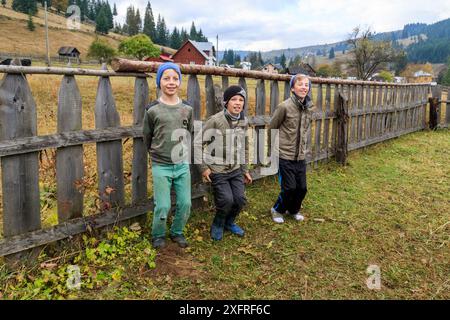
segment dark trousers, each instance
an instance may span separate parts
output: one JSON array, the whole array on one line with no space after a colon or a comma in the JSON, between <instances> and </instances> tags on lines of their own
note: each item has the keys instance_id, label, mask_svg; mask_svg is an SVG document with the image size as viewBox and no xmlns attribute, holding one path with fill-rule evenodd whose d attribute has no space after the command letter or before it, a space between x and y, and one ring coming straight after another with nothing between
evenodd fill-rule
<instances>
[{"instance_id":1,"label":"dark trousers","mask_svg":"<svg viewBox=\"0 0 450 320\"><path fill-rule=\"evenodd\" d=\"M216 210L215 222L224 222L229 225L234 223L236 218L246 203L244 180L242 169L238 169L230 173L214 173L210 175L212 181L212 185Z\"/></svg>"},{"instance_id":2,"label":"dark trousers","mask_svg":"<svg viewBox=\"0 0 450 320\"><path fill-rule=\"evenodd\" d=\"M284 214L287 210L291 214L295 214L299 212L302 203L305 197L307 192L306 169L306 160L295 161L279 159L279 180L281 188L281 191L277 200L273 208L279 213Z\"/></svg>"}]
</instances>

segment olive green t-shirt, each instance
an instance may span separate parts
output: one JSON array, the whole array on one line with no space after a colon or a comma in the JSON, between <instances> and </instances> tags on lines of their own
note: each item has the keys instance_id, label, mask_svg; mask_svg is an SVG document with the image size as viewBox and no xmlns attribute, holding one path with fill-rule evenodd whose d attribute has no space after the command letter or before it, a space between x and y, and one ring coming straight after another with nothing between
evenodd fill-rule
<instances>
[{"instance_id":1,"label":"olive green t-shirt","mask_svg":"<svg viewBox=\"0 0 450 320\"><path fill-rule=\"evenodd\" d=\"M150 153L153 162L164 164L172 164L184 162L181 158L189 153L186 137L172 136L175 130L180 129L184 129L187 133L192 134L193 130L193 109L184 100L175 105L168 105L158 100L149 104L144 116L143 127L143 131L144 141ZM172 154L174 150L177 155L176 159L172 159ZM189 161L190 159L185 160Z\"/></svg>"}]
</instances>

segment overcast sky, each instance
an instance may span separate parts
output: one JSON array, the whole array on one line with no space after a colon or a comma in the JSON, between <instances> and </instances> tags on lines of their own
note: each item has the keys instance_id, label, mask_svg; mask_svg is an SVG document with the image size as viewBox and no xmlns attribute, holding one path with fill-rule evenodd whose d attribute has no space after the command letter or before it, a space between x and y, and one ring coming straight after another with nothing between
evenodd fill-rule
<instances>
[{"instance_id":1,"label":"overcast sky","mask_svg":"<svg viewBox=\"0 0 450 320\"><path fill-rule=\"evenodd\" d=\"M201 29L209 39L216 44L216 35L219 34L219 50L226 49L264 51L330 43L345 40L354 27L359 25L365 27L370 26L376 33L401 29L405 24L414 22L433 23L450 17L450 0L378 0L369 2L357 0L233 0L150 0L155 20L160 13L164 18L171 31L175 26L190 29L191 22L195 21L196 27ZM143 17L147 0L128 1L122 0L110 0L110 4L116 2L119 13L119 21L123 23L127 7L131 4L139 8Z\"/></svg>"}]
</instances>

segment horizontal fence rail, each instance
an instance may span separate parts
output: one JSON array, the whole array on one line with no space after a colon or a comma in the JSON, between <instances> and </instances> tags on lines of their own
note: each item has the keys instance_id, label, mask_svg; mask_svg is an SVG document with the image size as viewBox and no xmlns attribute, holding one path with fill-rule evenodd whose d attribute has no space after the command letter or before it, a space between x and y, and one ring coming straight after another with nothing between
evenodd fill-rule
<instances>
[{"instance_id":1,"label":"horizontal fence rail","mask_svg":"<svg viewBox=\"0 0 450 320\"><path fill-rule=\"evenodd\" d=\"M4 239L0 239L0 256L17 259L19 253L93 229L144 216L154 208L147 195L148 155L142 137L142 122L145 108L150 99L148 80L160 64L125 60L114 60L112 64L114 71L80 69L73 68L25 67L18 65L0 66L0 72L5 74L0 83L0 151L2 174L3 227ZM313 100L318 110L312 116L313 122L307 138L309 149L306 161L311 164L334 157L341 163L345 163L347 152L428 127L427 109L430 92L430 84L396 84L311 78L314 88ZM254 114L247 114L250 126L258 133L269 125L271 115L282 100L290 98L289 75L275 75L253 71L189 65L182 65L181 70L187 77L187 100L194 109L194 120L202 120L200 115L210 116L223 109L221 103L223 88L228 86L231 78L236 78L238 83L247 90L249 79L256 79L255 104L250 109L247 105L245 111L254 110ZM36 105L25 74L48 74L63 76L58 93L57 134L37 136ZM58 225L42 230L39 196L39 152L50 148L56 149L57 164L56 177L58 216ZM96 143L98 189L99 198L110 205L107 210L92 216L85 216L83 205L83 192L77 189L77 182L84 177L83 145ZM121 126L110 81L111 77L135 77L133 112L133 126ZM98 85L95 103L95 130L81 130L81 93L78 88L75 76L87 76L98 77ZM124 139L132 139L131 205L124 205L125 194L122 144ZM210 186L203 183L198 168L193 164L192 177L192 199L200 199L210 191ZM260 171L264 160L257 157L256 164L251 173L255 180L263 178ZM255 155L264 145L264 139L271 139L257 134L253 141ZM201 89L198 76L205 76L205 87Z\"/></svg>"}]
</instances>

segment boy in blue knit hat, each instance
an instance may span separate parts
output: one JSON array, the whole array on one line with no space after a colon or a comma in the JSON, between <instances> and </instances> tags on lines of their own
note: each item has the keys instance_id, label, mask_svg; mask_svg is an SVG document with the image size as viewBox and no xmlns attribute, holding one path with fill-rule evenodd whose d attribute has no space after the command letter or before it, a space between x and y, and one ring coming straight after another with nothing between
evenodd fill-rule
<instances>
[{"instance_id":1,"label":"boy in blue knit hat","mask_svg":"<svg viewBox=\"0 0 450 320\"><path fill-rule=\"evenodd\" d=\"M151 156L152 162L152 168L154 203L154 208L152 230L152 241L153 247L158 249L166 246L166 224L171 205L171 188L173 184L176 194L176 211L170 231L170 238L184 249L188 244L183 233L184 228L190 215L191 203L191 183L188 146L186 144L189 139L185 137L178 139L172 139L172 132L185 132L189 135L193 130L192 108L178 97L178 93L181 83L181 72L178 65L171 63L164 63L158 69L156 79L157 86L160 90L160 97L155 101L149 104L145 113L143 127L144 140Z\"/></svg>"},{"instance_id":2,"label":"boy in blue knit hat","mask_svg":"<svg viewBox=\"0 0 450 320\"><path fill-rule=\"evenodd\" d=\"M307 137L311 129L312 116L316 109L312 103L311 94L311 83L308 77L302 74L298 74L293 76L290 82L291 97L279 105L276 109L270 121L270 129L279 129L279 178L281 191L271 211L274 223L284 223L284 218L286 215L291 216L297 221L303 221L304 218L300 211L302 203L307 193L306 172Z\"/></svg>"}]
</instances>

